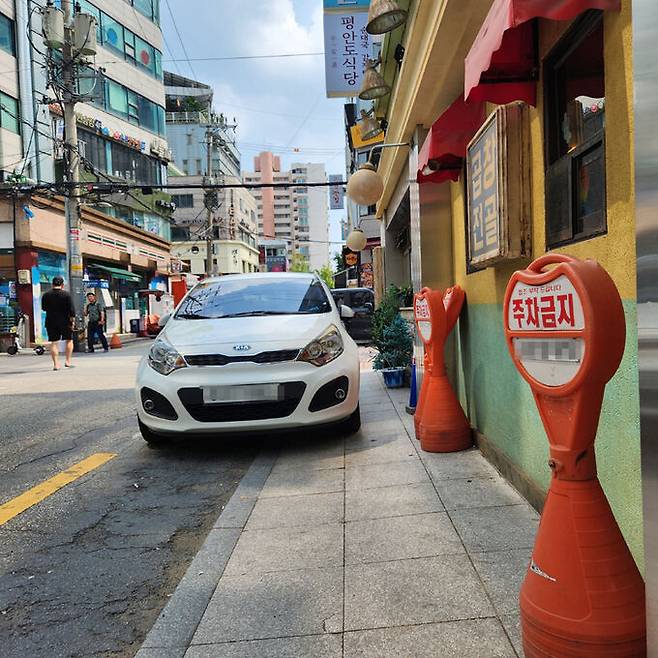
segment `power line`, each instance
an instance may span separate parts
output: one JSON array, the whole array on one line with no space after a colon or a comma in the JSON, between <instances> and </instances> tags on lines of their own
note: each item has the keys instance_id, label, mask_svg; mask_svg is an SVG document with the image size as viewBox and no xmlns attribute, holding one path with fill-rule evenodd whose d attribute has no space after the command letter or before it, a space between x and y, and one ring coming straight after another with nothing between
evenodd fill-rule
<instances>
[{"instance_id":1,"label":"power line","mask_svg":"<svg viewBox=\"0 0 658 658\"><path fill-rule=\"evenodd\" d=\"M170 5L169 0L165 0L165 2L180 43L187 62L194 79L197 79L194 69L192 65L179 29L177 23Z\"/></svg>"},{"instance_id":2,"label":"power line","mask_svg":"<svg viewBox=\"0 0 658 658\"><path fill-rule=\"evenodd\" d=\"M254 55L232 56L199 57L195 58L179 59L171 59L163 60L163 62L180 62L184 61L193 62L222 61L238 61L243 60L266 59L288 58L299 57L324 56L325 52L310 52L306 53L294 53L274 54Z\"/></svg>"}]
</instances>

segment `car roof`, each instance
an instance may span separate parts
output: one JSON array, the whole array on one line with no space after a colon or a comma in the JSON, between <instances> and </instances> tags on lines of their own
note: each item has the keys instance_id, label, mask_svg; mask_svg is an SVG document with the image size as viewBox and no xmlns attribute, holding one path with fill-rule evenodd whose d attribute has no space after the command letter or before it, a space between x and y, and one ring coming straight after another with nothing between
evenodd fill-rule
<instances>
[{"instance_id":1,"label":"car roof","mask_svg":"<svg viewBox=\"0 0 658 658\"><path fill-rule=\"evenodd\" d=\"M239 280L246 279L248 280L261 279L265 280L273 278L283 278L309 280L317 279L318 277L315 273L307 272L303 273L291 272L255 272L251 273L228 274L221 276L215 276L202 279L199 283L206 282L217 282L229 279L232 280Z\"/></svg>"}]
</instances>

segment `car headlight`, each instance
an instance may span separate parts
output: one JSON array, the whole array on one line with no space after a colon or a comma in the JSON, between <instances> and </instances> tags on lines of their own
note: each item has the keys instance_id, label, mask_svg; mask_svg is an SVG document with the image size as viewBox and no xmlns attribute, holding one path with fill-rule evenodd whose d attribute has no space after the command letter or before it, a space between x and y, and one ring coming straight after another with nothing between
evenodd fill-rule
<instances>
[{"instance_id":1,"label":"car headlight","mask_svg":"<svg viewBox=\"0 0 658 658\"><path fill-rule=\"evenodd\" d=\"M151 347L148 353L148 364L156 371L165 376L178 369L188 367L182 355L172 346L164 340L157 340Z\"/></svg>"},{"instance_id":2,"label":"car headlight","mask_svg":"<svg viewBox=\"0 0 658 658\"><path fill-rule=\"evenodd\" d=\"M341 355L344 350L342 338L339 331L335 325L331 325L328 329L302 349L296 360L308 362L318 367L326 364L332 361Z\"/></svg>"}]
</instances>

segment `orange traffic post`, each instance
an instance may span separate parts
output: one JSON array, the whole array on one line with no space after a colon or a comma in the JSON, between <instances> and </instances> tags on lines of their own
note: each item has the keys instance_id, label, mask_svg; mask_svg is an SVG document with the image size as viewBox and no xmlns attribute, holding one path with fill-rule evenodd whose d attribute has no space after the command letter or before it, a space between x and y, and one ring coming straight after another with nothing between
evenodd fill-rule
<instances>
[{"instance_id":1,"label":"orange traffic post","mask_svg":"<svg viewBox=\"0 0 658 658\"><path fill-rule=\"evenodd\" d=\"M111 349L117 349L122 348L122 344L120 340L118 333L114 333L110 341L109 345Z\"/></svg>"},{"instance_id":2,"label":"orange traffic post","mask_svg":"<svg viewBox=\"0 0 658 658\"><path fill-rule=\"evenodd\" d=\"M588 658L637 657L646 656L644 583L621 533L597 477L594 445L605 386L620 365L625 343L625 318L619 294L609 275L597 262L548 253L512 276L505 295L504 318L507 345L518 370L531 387L550 445L551 482L531 559L520 594L523 646L526 658L572 657Z\"/></svg>"},{"instance_id":3,"label":"orange traffic post","mask_svg":"<svg viewBox=\"0 0 658 658\"><path fill-rule=\"evenodd\" d=\"M464 301L465 293L458 285L447 290L443 296L440 292L424 288L414 296L414 315L419 335L425 346L427 368L424 375L415 421L416 436L420 441L422 449L429 452L452 452L466 449L472 445L472 434L470 425L453 390L446 373L444 355L445 343L459 316Z\"/></svg>"}]
</instances>

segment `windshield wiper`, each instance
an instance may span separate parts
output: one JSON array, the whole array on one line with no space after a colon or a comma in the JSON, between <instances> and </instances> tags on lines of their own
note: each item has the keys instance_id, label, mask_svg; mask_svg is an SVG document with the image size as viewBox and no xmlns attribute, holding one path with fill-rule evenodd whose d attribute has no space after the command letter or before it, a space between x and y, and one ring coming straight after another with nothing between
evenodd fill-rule
<instances>
[{"instance_id":1,"label":"windshield wiper","mask_svg":"<svg viewBox=\"0 0 658 658\"><path fill-rule=\"evenodd\" d=\"M178 313L175 317L177 318L194 320L195 319L213 319L211 318L203 315L192 313Z\"/></svg>"},{"instance_id":2,"label":"windshield wiper","mask_svg":"<svg viewBox=\"0 0 658 658\"><path fill-rule=\"evenodd\" d=\"M245 312L235 313L216 316L217 319L231 318L244 317L264 316L277 315L291 315L295 313L284 312L282 311L247 311Z\"/></svg>"}]
</instances>

